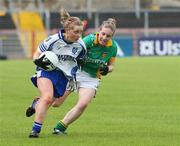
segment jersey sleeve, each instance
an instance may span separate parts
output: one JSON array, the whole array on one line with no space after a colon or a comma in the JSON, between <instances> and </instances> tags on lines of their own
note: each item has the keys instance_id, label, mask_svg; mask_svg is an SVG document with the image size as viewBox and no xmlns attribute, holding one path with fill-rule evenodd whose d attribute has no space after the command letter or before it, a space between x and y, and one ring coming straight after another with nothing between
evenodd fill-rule
<instances>
[{"instance_id":1,"label":"jersey sleeve","mask_svg":"<svg viewBox=\"0 0 180 146\"><path fill-rule=\"evenodd\" d=\"M80 38L78 41L78 42L82 48L81 52L80 53L77 58L77 59L84 58L87 52L87 49L85 44L83 40Z\"/></svg>"},{"instance_id":2,"label":"jersey sleeve","mask_svg":"<svg viewBox=\"0 0 180 146\"><path fill-rule=\"evenodd\" d=\"M58 34L50 36L48 38L41 42L39 46L38 47L39 51L43 52L49 50L51 45L56 41L58 40L56 39L60 39L56 36Z\"/></svg>"}]
</instances>

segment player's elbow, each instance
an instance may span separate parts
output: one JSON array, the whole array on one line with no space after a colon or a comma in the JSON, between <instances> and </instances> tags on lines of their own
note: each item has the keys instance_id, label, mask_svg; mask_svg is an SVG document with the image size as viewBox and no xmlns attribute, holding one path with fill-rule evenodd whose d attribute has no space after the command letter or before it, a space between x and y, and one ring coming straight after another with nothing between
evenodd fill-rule
<instances>
[{"instance_id":1,"label":"player's elbow","mask_svg":"<svg viewBox=\"0 0 180 146\"><path fill-rule=\"evenodd\" d=\"M114 69L114 65L110 65L108 66L109 70L108 72L112 72Z\"/></svg>"}]
</instances>

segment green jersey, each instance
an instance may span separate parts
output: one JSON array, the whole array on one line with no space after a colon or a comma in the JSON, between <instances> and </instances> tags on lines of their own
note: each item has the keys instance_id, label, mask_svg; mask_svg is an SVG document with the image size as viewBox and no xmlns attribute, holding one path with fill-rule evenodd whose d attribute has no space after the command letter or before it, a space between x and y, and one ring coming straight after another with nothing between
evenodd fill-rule
<instances>
[{"instance_id":1,"label":"green jersey","mask_svg":"<svg viewBox=\"0 0 180 146\"><path fill-rule=\"evenodd\" d=\"M94 34L91 34L83 38L84 43L86 44L87 50L87 54L88 58L86 59L95 60L93 61L85 61L85 64L83 65L82 70L83 70L90 74L90 76L94 77L98 77L100 76L99 72L99 68L103 63L107 64L111 62L114 62L116 55L117 51L117 47L114 41L112 40L108 41L107 45L105 46L100 45L98 42L98 33Z\"/></svg>"}]
</instances>

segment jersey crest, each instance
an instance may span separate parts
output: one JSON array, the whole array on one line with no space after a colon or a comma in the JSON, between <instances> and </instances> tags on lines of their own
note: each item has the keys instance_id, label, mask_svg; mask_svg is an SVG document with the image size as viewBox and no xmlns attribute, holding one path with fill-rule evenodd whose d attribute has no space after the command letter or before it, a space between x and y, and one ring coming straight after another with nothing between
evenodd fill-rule
<instances>
[{"instance_id":1,"label":"jersey crest","mask_svg":"<svg viewBox=\"0 0 180 146\"><path fill-rule=\"evenodd\" d=\"M105 58L107 56L108 52L103 52L102 54L102 58Z\"/></svg>"}]
</instances>

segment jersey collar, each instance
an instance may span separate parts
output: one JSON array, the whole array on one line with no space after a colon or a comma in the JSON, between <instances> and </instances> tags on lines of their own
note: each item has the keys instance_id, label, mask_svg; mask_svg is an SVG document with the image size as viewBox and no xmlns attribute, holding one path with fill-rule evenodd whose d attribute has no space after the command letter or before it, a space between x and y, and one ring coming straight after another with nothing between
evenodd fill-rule
<instances>
[{"instance_id":1,"label":"jersey collar","mask_svg":"<svg viewBox=\"0 0 180 146\"><path fill-rule=\"evenodd\" d=\"M60 40L61 38L65 43L70 44L74 43L73 42L69 42L65 40L64 36L65 30L63 29L61 29L58 34Z\"/></svg>"}]
</instances>

